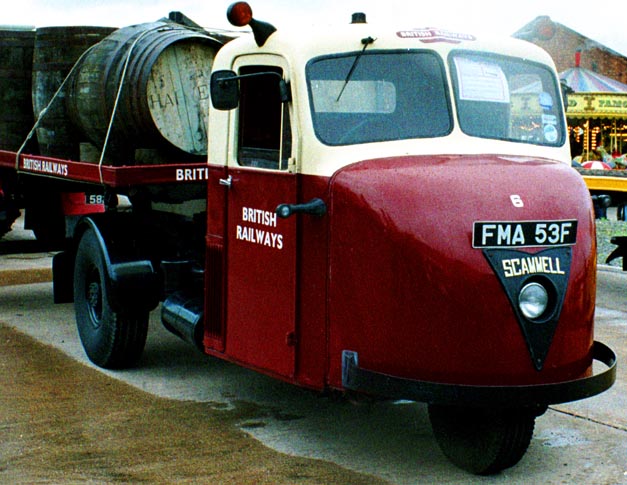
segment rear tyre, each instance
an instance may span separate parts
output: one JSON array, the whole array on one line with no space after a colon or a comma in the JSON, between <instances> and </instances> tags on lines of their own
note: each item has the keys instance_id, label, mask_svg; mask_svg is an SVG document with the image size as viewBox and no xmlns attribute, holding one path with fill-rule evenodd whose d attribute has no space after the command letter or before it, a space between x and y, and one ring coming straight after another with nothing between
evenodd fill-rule
<instances>
[{"instance_id":1,"label":"rear tyre","mask_svg":"<svg viewBox=\"0 0 627 485\"><path fill-rule=\"evenodd\" d=\"M528 409L492 409L429 405L429 416L436 440L442 451L451 462L462 469L478 475L490 475L513 466L523 457L531 441L537 413Z\"/></svg>"},{"instance_id":2,"label":"rear tyre","mask_svg":"<svg viewBox=\"0 0 627 485\"><path fill-rule=\"evenodd\" d=\"M133 312L131 308L124 312L115 312L110 305L109 283L101 247L94 231L89 228L81 238L76 255L74 277L74 305L79 336L88 358L95 364L103 368L116 369L131 367L136 364L142 354L146 340L149 316L148 312Z\"/></svg>"}]
</instances>

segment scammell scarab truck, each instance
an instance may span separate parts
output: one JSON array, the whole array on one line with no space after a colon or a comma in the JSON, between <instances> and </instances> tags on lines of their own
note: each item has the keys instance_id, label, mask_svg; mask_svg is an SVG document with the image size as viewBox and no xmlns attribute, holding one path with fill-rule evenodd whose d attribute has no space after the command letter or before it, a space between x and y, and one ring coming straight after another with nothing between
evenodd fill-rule
<instances>
[{"instance_id":1,"label":"scammell scarab truck","mask_svg":"<svg viewBox=\"0 0 627 485\"><path fill-rule=\"evenodd\" d=\"M55 301L74 303L79 336L90 360L104 368L122 368L141 362L150 312L159 307L164 326L207 354L315 391L427 402L433 432L444 454L457 466L476 474L492 474L519 463L531 440L535 421L550 405L589 397L606 391L615 381L615 352L594 339L596 264L594 209L584 181L571 167L562 95L553 62L547 53L525 41L429 28L397 28L369 23L361 13L333 29L279 28L255 19L247 3L239 2L228 8L230 23L253 30L212 45L214 56L204 61L210 68L196 77L196 88L159 97L161 108L173 107L185 118L185 95L207 94L206 155L202 160L161 159L140 164L108 153L96 162L57 159L30 153L0 152L1 166L18 171L23 182L40 177L64 190L73 183L103 190L104 211L80 216L68 227L66 247L53 260ZM116 144L130 146L138 136ZM122 194L131 204L116 204ZM90 91L85 77L81 93Z\"/></svg>"}]
</instances>

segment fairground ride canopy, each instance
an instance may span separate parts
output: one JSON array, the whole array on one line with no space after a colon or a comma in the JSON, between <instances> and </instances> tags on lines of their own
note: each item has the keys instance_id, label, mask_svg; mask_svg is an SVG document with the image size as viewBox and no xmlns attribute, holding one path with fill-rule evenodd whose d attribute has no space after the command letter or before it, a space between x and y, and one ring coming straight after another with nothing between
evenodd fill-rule
<instances>
[{"instance_id":1,"label":"fairground ride canopy","mask_svg":"<svg viewBox=\"0 0 627 485\"><path fill-rule=\"evenodd\" d=\"M594 119L598 118L609 119L622 118L627 120L627 85L592 71L579 67L574 67L560 73L560 79L568 85L575 93L568 94L567 118L573 118Z\"/></svg>"}]
</instances>

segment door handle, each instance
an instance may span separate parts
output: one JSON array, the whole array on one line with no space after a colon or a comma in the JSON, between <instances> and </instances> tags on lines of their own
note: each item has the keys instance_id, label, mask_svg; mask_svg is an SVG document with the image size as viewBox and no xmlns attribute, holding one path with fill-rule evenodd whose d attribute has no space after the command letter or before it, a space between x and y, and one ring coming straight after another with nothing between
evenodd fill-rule
<instances>
[{"instance_id":1,"label":"door handle","mask_svg":"<svg viewBox=\"0 0 627 485\"><path fill-rule=\"evenodd\" d=\"M231 175L230 175L225 179L223 178L219 179L219 184L226 187L231 187L232 183L232 179L233 180Z\"/></svg>"},{"instance_id":2,"label":"door handle","mask_svg":"<svg viewBox=\"0 0 627 485\"><path fill-rule=\"evenodd\" d=\"M280 204L275 211L278 217L285 218L289 217L295 213L302 213L320 217L326 214L327 208L325 202L319 198L313 198L308 202L301 204Z\"/></svg>"}]
</instances>

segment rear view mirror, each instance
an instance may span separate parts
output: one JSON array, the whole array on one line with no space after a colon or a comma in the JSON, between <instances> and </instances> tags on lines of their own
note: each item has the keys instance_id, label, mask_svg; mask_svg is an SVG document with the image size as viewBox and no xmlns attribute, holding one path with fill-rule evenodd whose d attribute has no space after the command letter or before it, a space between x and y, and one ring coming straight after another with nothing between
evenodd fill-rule
<instances>
[{"instance_id":1,"label":"rear view mirror","mask_svg":"<svg viewBox=\"0 0 627 485\"><path fill-rule=\"evenodd\" d=\"M210 88L212 104L215 109L225 111L235 109L239 103L239 86L238 77L235 72L227 70L221 70L213 73L211 77Z\"/></svg>"}]
</instances>

